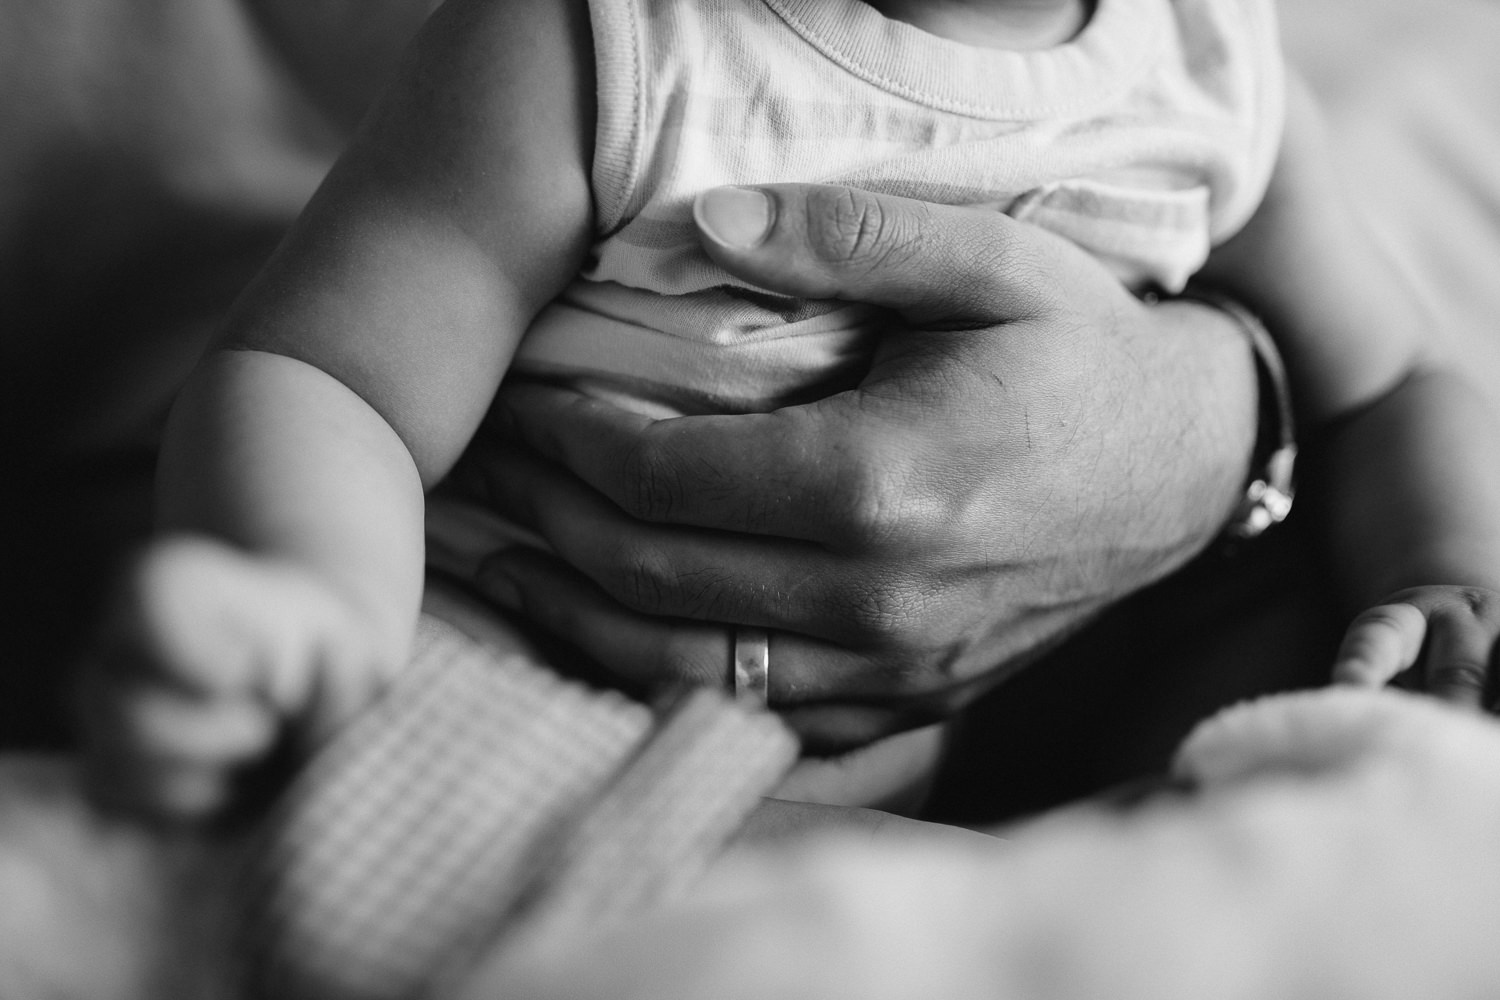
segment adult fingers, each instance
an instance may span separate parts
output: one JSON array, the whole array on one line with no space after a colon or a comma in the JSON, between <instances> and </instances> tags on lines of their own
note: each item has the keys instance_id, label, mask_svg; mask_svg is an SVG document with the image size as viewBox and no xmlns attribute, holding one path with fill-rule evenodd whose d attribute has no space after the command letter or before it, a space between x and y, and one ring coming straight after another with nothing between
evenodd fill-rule
<instances>
[{"instance_id":1,"label":"adult fingers","mask_svg":"<svg viewBox=\"0 0 1500 1000\"><path fill-rule=\"evenodd\" d=\"M618 603L644 614L714 622L729 621L791 631L853 647L913 638L927 619L935 595L918 575L897 576L908 567L904 563L875 569L804 542L651 524L631 518L562 469L521 452L499 446L497 464L481 473L486 479L481 498L487 506L533 530L559 555Z\"/></svg>"},{"instance_id":2,"label":"adult fingers","mask_svg":"<svg viewBox=\"0 0 1500 1000\"><path fill-rule=\"evenodd\" d=\"M952 516L962 516L976 480L1004 486L1004 468L996 468L995 454L1016 432L997 415L1015 391L998 384L990 370L1014 368L990 331L955 333L941 350L909 354L893 377L824 399L763 414L691 416L656 421L568 388L532 384L507 387L496 400L494 426L474 441L456 480L483 495L486 480L503 471L499 439L509 438L565 468L636 520L812 541L837 552L866 553L895 546L920 550L928 537L951 534Z\"/></svg>"},{"instance_id":3,"label":"adult fingers","mask_svg":"<svg viewBox=\"0 0 1500 1000\"><path fill-rule=\"evenodd\" d=\"M1001 430L974 425L984 417L965 410L964 399L995 400L997 367L1018 378L1015 355L995 356L993 325L1045 326L1049 342L1059 322L1037 323L1078 300L1108 312L1110 296L1126 297L1104 270L1063 241L990 210L932 205L842 188L790 185L708 192L697 204L701 224L721 226L748 194L767 206L765 237L751 246L706 242L719 262L764 287L790 294L840 297L883 305L901 314L909 326L946 330L934 341L913 333L899 338L901 363L890 370L877 365L861 389L765 414L651 419L566 390L531 385L507 388L493 409L496 424L541 454L573 470L629 514L643 520L814 540L837 549L863 551L890 538L897 527L908 545L918 545L920 525L942 523L943 477L924 477L935 442L986 440ZM976 346L990 353L954 358ZM1062 281L1076 297L1061 294Z\"/></svg>"},{"instance_id":4,"label":"adult fingers","mask_svg":"<svg viewBox=\"0 0 1500 1000\"><path fill-rule=\"evenodd\" d=\"M1416 662L1428 626L1424 612L1407 602L1378 605L1360 614L1350 626L1337 653L1333 670L1334 683L1373 687L1383 686Z\"/></svg>"},{"instance_id":5,"label":"adult fingers","mask_svg":"<svg viewBox=\"0 0 1500 1000\"><path fill-rule=\"evenodd\" d=\"M868 408L846 412L826 401L759 414L651 419L567 388L524 383L504 389L492 412L503 433L571 471L629 515L639 520L820 541L849 539L877 506L863 500L886 489L879 470L903 467L898 449L908 447L909 433L897 434ZM460 476L467 485L497 467L494 445L477 440ZM855 416L866 419L863 430L855 434Z\"/></svg>"},{"instance_id":6,"label":"adult fingers","mask_svg":"<svg viewBox=\"0 0 1500 1000\"><path fill-rule=\"evenodd\" d=\"M722 687L731 686L733 627L719 622L666 617L638 612L623 606L583 574L556 557L535 549L515 548L500 552L483 563L475 583L488 599L505 608L517 611L627 680L649 686L665 681ZM808 702L834 696L876 695L899 679L897 672L885 669L872 672L867 659L835 644L790 631L772 629L770 695L773 704Z\"/></svg>"},{"instance_id":7,"label":"adult fingers","mask_svg":"<svg viewBox=\"0 0 1500 1000\"><path fill-rule=\"evenodd\" d=\"M1069 253L1059 240L989 209L937 205L837 186L805 184L712 188L697 197L693 210L706 252L728 271L759 286L788 295L849 300L889 308L915 325L941 327L986 326L1028 318L1060 302Z\"/></svg>"},{"instance_id":8,"label":"adult fingers","mask_svg":"<svg viewBox=\"0 0 1500 1000\"><path fill-rule=\"evenodd\" d=\"M489 559L474 583L494 603L523 614L619 677L647 689L680 684L732 687L733 626L645 616L619 606L587 579L560 560L536 550L515 549ZM894 664L794 632L769 632L769 702L802 737L810 753L834 753L943 718L986 685L983 679L924 681L904 663Z\"/></svg>"}]
</instances>

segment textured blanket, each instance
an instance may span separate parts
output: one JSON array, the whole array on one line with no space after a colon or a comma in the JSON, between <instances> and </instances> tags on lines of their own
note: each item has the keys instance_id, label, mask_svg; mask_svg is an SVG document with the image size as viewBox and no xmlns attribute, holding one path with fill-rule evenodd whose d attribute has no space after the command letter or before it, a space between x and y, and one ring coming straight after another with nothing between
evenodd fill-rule
<instances>
[{"instance_id":1,"label":"textured blanket","mask_svg":"<svg viewBox=\"0 0 1500 1000\"><path fill-rule=\"evenodd\" d=\"M1178 772L1201 786L1195 793L1158 798L1124 812L1105 806L1076 807L1014 829L1002 844L974 850L932 844L891 847L839 838L789 852L741 857L717 870L693 898L610 934L538 943L528 954L497 962L464 996L632 1000L691 998L1025 998L1029 1000L1338 1000L1438 1000L1495 996L1500 965L1500 724L1406 694L1350 690L1279 696L1229 710L1198 728L1179 753Z\"/></svg>"}]
</instances>

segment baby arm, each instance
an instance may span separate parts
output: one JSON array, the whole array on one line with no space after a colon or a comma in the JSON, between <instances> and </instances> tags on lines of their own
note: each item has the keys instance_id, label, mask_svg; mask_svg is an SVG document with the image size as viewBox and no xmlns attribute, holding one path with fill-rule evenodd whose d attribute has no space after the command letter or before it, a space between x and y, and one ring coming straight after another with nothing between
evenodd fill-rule
<instances>
[{"instance_id":1,"label":"baby arm","mask_svg":"<svg viewBox=\"0 0 1500 1000\"><path fill-rule=\"evenodd\" d=\"M368 701L406 658L417 615L423 576L423 492L447 472L484 414L521 334L539 308L578 270L591 230L592 55L583 5L530 0L500 4L455 0L432 18L394 88L376 109L266 268L235 305L220 343L192 375L169 419L158 479L160 540L128 577L102 639L98 668L90 673L87 729L101 786L133 806L173 816L204 815L227 803L235 775L286 737L316 738Z\"/></svg>"},{"instance_id":2,"label":"baby arm","mask_svg":"<svg viewBox=\"0 0 1500 1000\"><path fill-rule=\"evenodd\" d=\"M1337 176L1309 95L1292 87L1283 149L1267 198L1248 227L1215 254L1206 276L1229 286L1264 315L1286 354L1299 412L1326 442L1310 475L1318 503L1324 507L1337 568L1355 605L1369 608L1352 625L1335 662L1337 681L1381 685L1407 668L1420 663L1423 686L1444 697L1474 703L1481 698L1500 627L1500 433L1489 405L1474 380L1480 376L1446 353L1439 323L1365 228Z\"/></svg>"}]
</instances>

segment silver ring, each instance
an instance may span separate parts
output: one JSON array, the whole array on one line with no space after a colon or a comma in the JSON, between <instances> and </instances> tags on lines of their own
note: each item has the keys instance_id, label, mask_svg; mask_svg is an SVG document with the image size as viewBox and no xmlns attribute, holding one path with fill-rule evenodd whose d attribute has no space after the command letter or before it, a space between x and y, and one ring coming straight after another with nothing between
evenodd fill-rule
<instances>
[{"instance_id":1,"label":"silver ring","mask_svg":"<svg viewBox=\"0 0 1500 1000\"><path fill-rule=\"evenodd\" d=\"M735 697L737 701L760 707L767 706L769 698L769 632L763 628L736 627L733 633L733 673Z\"/></svg>"}]
</instances>

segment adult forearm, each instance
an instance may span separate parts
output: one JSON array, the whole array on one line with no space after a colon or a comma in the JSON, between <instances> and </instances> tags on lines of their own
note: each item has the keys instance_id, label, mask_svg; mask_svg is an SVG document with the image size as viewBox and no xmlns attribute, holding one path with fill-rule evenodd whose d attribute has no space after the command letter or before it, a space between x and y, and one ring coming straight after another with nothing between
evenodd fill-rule
<instances>
[{"instance_id":1,"label":"adult forearm","mask_svg":"<svg viewBox=\"0 0 1500 1000\"><path fill-rule=\"evenodd\" d=\"M1050 512L1037 522L1049 526L1059 542L1059 570L1068 569L1065 546L1074 546L1078 573L1088 573L1097 600L1106 601L1133 591L1173 571L1217 538L1243 494L1256 444L1258 401L1256 369L1250 346L1235 321L1215 307L1193 300L1177 300L1143 308L1138 316L1120 321L1111 335L1085 342L1094 346L1078 363L1095 368L1084 376L1098 387L1097 396L1081 398L1076 432L1057 453L1051 470L1056 489L1037 498L1037 503L1077 507L1074 517Z\"/></svg>"},{"instance_id":2,"label":"adult forearm","mask_svg":"<svg viewBox=\"0 0 1500 1000\"><path fill-rule=\"evenodd\" d=\"M1158 366L1157 409L1175 422L1155 428L1162 452L1157 461L1172 462L1173 475L1160 479L1177 504L1172 516L1183 532L1192 553L1220 536L1228 517L1243 498L1255 450L1266 443L1257 438L1262 410L1275 401L1260 398L1254 352L1238 322L1219 308L1197 300L1187 299L1163 302L1153 309L1157 334L1140 349Z\"/></svg>"}]
</instances>

